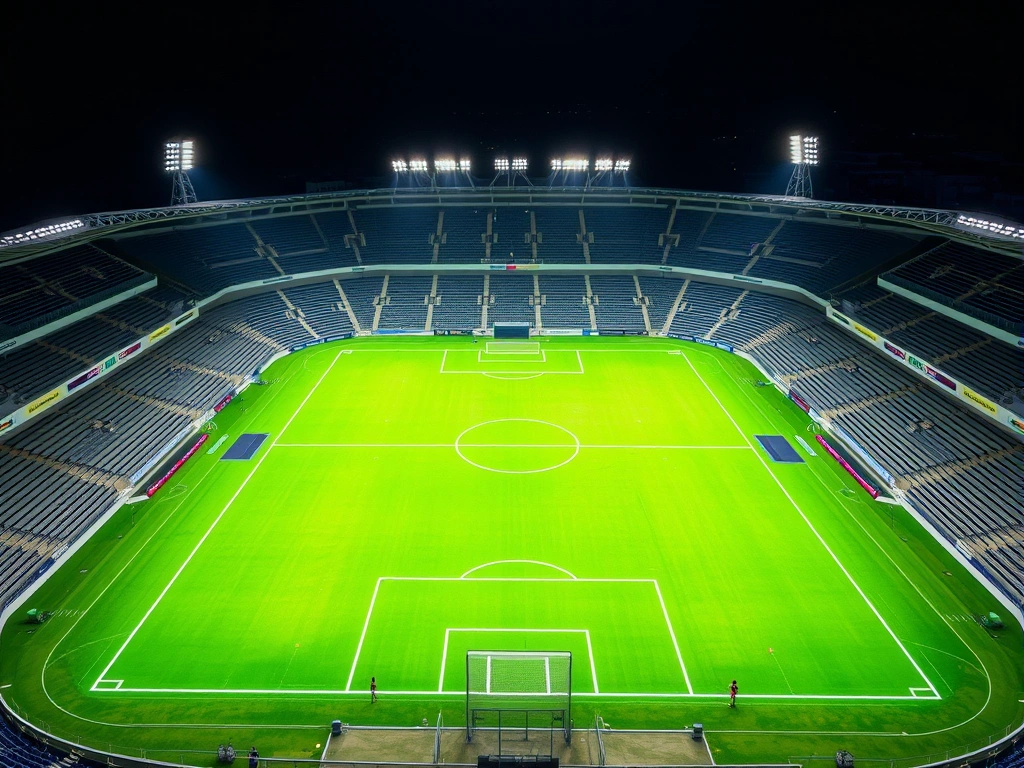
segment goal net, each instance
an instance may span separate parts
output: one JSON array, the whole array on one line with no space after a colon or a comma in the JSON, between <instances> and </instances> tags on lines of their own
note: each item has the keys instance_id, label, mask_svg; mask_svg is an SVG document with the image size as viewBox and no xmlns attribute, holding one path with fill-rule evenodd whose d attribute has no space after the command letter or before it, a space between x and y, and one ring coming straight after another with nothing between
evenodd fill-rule
<instances>
[{"instance_id":1,"label":"goal net","mask_svg":"<svg viewBox=\"0 0 1024 768\"><path fill-rule=\"evenodd\" d=\"M467 692L466 697L467 739L471 741L474 730L484 727L495 727L500 730L503 726L529 729L531 724L536 728L560 728L568 741L571 737L571 688L572 656L571 652L554 652L468 651L466 659Z\"/></svg>"},{"instance_id":2,"label":"goal net","mask_svg":"<svg viewBox=\"0 0 1024 768\"><path fill-rule=\"evenodd\" d=\"M540 343L536 341L488 341L485 346L485 353L489 355L515 355L540 354Z\"/></svg>"}]
</instances>

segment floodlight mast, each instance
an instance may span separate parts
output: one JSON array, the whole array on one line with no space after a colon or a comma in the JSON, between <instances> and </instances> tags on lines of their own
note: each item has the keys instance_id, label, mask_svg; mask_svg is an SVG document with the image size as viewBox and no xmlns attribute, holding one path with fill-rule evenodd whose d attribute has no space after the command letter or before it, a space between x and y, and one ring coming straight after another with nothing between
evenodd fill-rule
<instances>
[{"instance_id":1,"label":"floodlight mast","mask_svg":"<svg viewBox=\"0 0 1024 768\"><path fill-rule=\"evenodd\" d=\"M790 159L794 166L792 174L786 190L786 196L813 199L813 188L811 178L810 167L818 164L818 137L794 135L789 137Z\"/></svg>"},{"instance_id":2,"label":"floodlight mast","mask_svg":"<svg viewBox=\"0 0 1024 768\"><path fill-rule=\"evenodd\" d=\"M172 174L172 193L170 205L174 206L191 204L198 201L192 184L186 172L194 167L194 141L190 139L184 140L173 140L165 142L165 172Z\"/></svg>"}]
</instances>

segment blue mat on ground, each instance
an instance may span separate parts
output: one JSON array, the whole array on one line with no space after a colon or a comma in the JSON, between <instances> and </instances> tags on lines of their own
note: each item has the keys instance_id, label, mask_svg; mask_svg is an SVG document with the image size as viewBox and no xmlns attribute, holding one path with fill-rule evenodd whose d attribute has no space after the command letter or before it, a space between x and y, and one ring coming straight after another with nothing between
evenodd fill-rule
<instances>
[{"instance_id":1,"label":"blue mat on ground","mask_svg":"<svg viewBox=\"0 0 1024 768\"><path fill-rule=\"evenodd\" d=\"M240 435L223 455L221 460L232 461L244 461L252 458L269 435L267 434L255 434L252 433Z\"/></svg>"},{"instance_id":2,"label":"blue mat on ground","mask_svg":"<svg viewBox=\"0 0 1024 768\"><path fill-rule=\"evenodd\" d=\"M774 461L782 463L804 463L804 460L795 450L783 436L755 435L755 438Z\"/></svg>"}]
</instances>

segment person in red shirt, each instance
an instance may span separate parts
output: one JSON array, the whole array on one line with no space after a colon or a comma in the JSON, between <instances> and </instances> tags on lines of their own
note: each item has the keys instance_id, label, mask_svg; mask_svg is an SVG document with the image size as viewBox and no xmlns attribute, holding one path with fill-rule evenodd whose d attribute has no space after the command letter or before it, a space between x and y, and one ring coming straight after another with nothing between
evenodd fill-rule
<instances>
[{"instance_id":1,"label":"person in red shirt","mask_svg":"<svg viewBox=\"0 0 1024 768\"><path fill-rule=\"evenodd\" d=\"M375 679L375 677L371 677L371 683L370 687L371 693L371 704L377 700L377 696L376 692L377 686Z\"/></svg>"},{"instance_id":2,"label":"person in red shirt","mask_svg":"<svg viewBox=\"0 0 1024 768\"><path fill-rule=\"evenodd\" d=\"M738 692L738 688L737 681L733 680L731 684L729 689L730 693L730 702L729 706L735 709L736 703L736 697Z\"/></svg>"}]
</instances>

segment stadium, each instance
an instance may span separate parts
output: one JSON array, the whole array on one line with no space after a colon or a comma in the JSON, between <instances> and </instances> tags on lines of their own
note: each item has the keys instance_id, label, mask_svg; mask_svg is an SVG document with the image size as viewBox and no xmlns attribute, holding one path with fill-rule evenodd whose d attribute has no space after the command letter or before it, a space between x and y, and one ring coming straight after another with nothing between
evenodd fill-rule
<instances>
[{"instance_id":1,"label":"stadium","mask_svg":"<svg viewBox=\"0 0 1024 768\"><path fill-rule=\"evenodd\" d=\"M988 764L1020 740L1024 718L1024 346L1022 233L1018 225L951 211L620 186L435 185L177 205L48 221L0 236L0 690L4 750L17 764L216 765L229 743L241 759L254 745L259 764L476 763L480 754L577 765L826 765L846 759L897 766Z\"/></svg>"}]
</instances>

